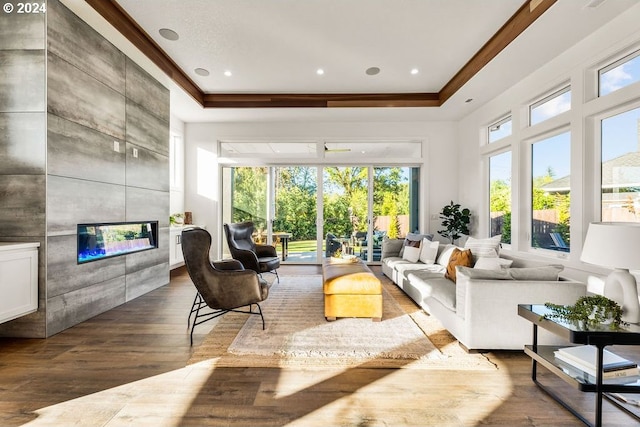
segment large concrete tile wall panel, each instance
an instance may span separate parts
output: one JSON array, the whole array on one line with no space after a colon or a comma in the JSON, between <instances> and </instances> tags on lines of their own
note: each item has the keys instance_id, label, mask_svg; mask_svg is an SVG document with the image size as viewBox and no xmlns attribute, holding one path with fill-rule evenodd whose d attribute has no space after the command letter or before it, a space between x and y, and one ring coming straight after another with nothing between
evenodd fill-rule
<instances>
[{"instance_id":1,"label":"large concrete tile wall panel","mask_svg":"<svg viewBox=\"0 0 640 427\"><path fill-rule=\"evenodd\" d=\"M169 191L170 187L170 182L169 157L150 150L146 148L127 143L126 153L126 185L150 189L165 191ZM137 157L134 157L133 153L134 149L137 150Z\"/></svg>"},{"instance_id":2,"label":"large concrete tile wall panel","mask_svg":"<svg viewBox=\"0 0 640 427\"><path fill-rule=\"evenodd\" d=\"M168 262L169 260L169 227L163 227L158 230L158 248L126 255L126 274L128 274L144 269Z\"/></svg>"},{"instance_id":3,"label":"large concrete tile wall panel","mask_svg":"<svg viewBox=\"0 0 640 427\"><path fill-rule=\"evenodd\" d=\"M37 113L0 113L0 173L4 175L35 174L45 174L46 146L45 131L45 116L43 112Z\"/></svg>"},{"instance_id":4,"label":"large concrete tile wall panel","mask_svg":"<svg viewBox=\"0 0 640 427\"><path fill-rule=\"evenodd\" d=\"M45 13L20 14L14 13L9 14L4 12L0 14L0 50L32 50L45 49Z\"/></svg>"},{"instance_id":5,"label":"large concrete tile wall panel","mask_svg":"<svg viewBox=\"0 0 640 427\"><path fill-rule=\"evenodd\" d=\"M2 237L1 241L10 242L39 242L40 246L38 249L38 311L18 318L11 321L0 324L0 336L7 337L17 337L46 338L45 312L46 308L46 285L45 270L47 250L44 236L38 237L30 236L28 237Z\"/></svg>"},{"instance_id":6,"label":"large concrete tile wall panel","mask_svg":"<svg viewBox=\"0 0 640 427\"><path fill-rule=\"evenodd\" d=\"M47 214L47 228L49 235L76 234L77 230L77 224L82 223L109 222L120 222L125 220L125 186L63 177L49 176L48 181Z\"/></svg>"},{"instance_id":7,"label":"large concrete tile wall panel","mask_svg":"<svg viewBox=\"0 0 640 427\"><path fill-rule=\"evenodd\" d=\"M160 119L137 104L127 100L126 107L126 138L127 142L138 146L143 147L162 155L169 156L169 122Z\"/></svg>"},{"instance_id":8,"label":"large concrete tile wall panel","mask_svg":"<svg viewBox=\"0 0 640 427\"><path fill-rule=\"evenodd\" d=\"M77 235L52 236L47 239L49 247L47 276L48 290L48 298L60 295L125 275L125 257L117 257L100 260L82 264L77 264Z\"/></svg>"},{"instance_id":9,"label":"large concrete tile wall panel","mask_svg":"<svg viewBox=\"0 0 640 427\"><path fill-rule=\"evenodd\" d=\"M159 227L169 227L169 192L145 189L133 187L126 187L126 221L140 221L151 220L159 222Z\"/></svg>"},{"instance_id":10,"label":"large concrete tile wall panel","mask_svg":"<svg viewBox=\"0 0 640 427\"><path fill-rule=\"evenodd\" d=\"M45 101L45 59L44 50L14 50L12 51L0 51L0 95L0 112L39 112L44 111Z\"/></svg>"},{"instance_id":11,"label":"large concrete tile wall panel","mask_svg":"<svg viewBox=\"0 0 640 427\"><path fill-rule=\"evenodd\" d=\"M170 276L168 259L166 263L161 264L137 271L126 276L126 300L130 301L142 295L169 283Z\"/></svg>"},{"instance_id":12,"label":"large concrete tile wall panel","mask_svg":"<svg viewBox=\"0 0 640 427\"><path fill-rule=\"evenodd\" d=\"M48 123L47 141L48 149L48 174L55 175L122 185L125 185L125 171L126 165L125 142L113 137L51 114L48 114ZM114 151L114 140L119 146L118 151Z\"/></svg>"},{"instance_id":13,"label":"large concrete tile wall panel","mask_svg":"<svg viewBox=\"0 0 640 427\"><path fill-rule=\"evenodd\" d=\"M144 70L130 59L126 59L126 90L125 94L127 98L153 114L163 121L169 123L170 119L170 107L169 98L170 100L169 90L151 76Z\"/></svg>"},{"instance_id":14,"label":"large concrete tile wall panel","mask_svg":"<svg viewBox=\"0 0 640 427\"><path fill-rule=\"evenodd\" d=\"M45 175L0 175L0 216L0 236L9 237L44 236L45 230Z\"/></svg>"},{"instance_id":15,"label":"large concrete tile wall panel","mask_svg":"<svg viewBox=\"0 0 640 427\"><path fill-rule=\"evenodd\" d=\"M117 278L47 299L47 336L53 335L61 331L122 304L125 302L125 277L123 276ZM99 330L95 332L99 335Z\"/></svg>"},{"instance_id":16,"label":"large concrete tile wall panel","mask_svg":"<svg viewBox=\"0 0 640 427\"><path fill-rule=\"evenodd\" d=\"M54 54L123 95L125 92L125 55L101 35L74 14L57 0L48 0L47 41L49 52Z\"/></svg>"},{"instance_id":17,"label":"large concrete tile wall panel","mask_svg":"<svg viewBox=\"0 0 640 427\"><path fill-rule=\"evenodd\" d=\"M125 139L125 100L124 96L54 54L48 54L48 112L114 137L118 139Z\"/></svg>"}]
</instances>

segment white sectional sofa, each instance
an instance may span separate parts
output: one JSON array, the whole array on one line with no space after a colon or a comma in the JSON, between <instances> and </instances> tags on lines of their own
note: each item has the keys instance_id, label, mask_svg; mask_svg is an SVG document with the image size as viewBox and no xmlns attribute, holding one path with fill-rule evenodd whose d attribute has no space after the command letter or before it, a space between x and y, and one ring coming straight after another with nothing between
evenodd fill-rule
<instances>
[{"instance_id":1,"label":"white sectional sofa","mask_svg":"<svg viewBox=\"0 0 640 427\"><path fill-rule=\"evenodd\" d=\"M562 304L573 304L580 297L586 295L586 284L558 277L562 266L551 266L502 255L499 260L503 266L493 270L456 266L457 283L445 277L448 261L443 253L452 249L450 245L439 245L437 261L432 264L404 259L400 253L405 239L386 239L382 247L382 272L429 314L435 316L463 347L469 350L522 350L524 345L532 343L532 324L517 315L517 304L541 304L547 302ZM561 343L557 337L540 329L539 338L541 344Z\"/></svg>"}]
</instances>

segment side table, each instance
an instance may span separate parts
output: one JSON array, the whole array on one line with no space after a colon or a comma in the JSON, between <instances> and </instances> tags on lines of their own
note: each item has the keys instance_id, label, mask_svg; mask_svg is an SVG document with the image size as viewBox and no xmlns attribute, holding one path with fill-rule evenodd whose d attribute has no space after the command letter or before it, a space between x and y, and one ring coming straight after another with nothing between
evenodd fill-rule
<instances>
[{"instance_id":1,"label":"side table","mask_svg":"<svg viewBox=\"0 0 640 427\"><path fill-rule=\"evenodd\" d=\"M609 345L640 345L640 325L630 325L617 330L611 330L607 325L588 330L584 330L573 324L554 319L544 319L544 314L551 314L550 310L543 305L535 305L519 304L518 309L518 315L532 322L533 326L533 344L525 346L524 352L532 358L532 379L534 383L588 426L600 427L602 423L602 402L603 396L640 422L640 418L606 393L640 393L640 380L636 377L630 377L629 382L611 382L603 381L602 368L604 348ZM557 363L554 353L560 346L552 346L538 345L538 326L566 339L569 343L583 345L594 345L597 349L597 374L595 383L585 379L581 371L568 368ZM569 384L583 392L591 392L596 393L595 422L591 423L573 407L552 390L540 383L537 379L537 371L538 363Z\"/></svg>"}]
</instances>

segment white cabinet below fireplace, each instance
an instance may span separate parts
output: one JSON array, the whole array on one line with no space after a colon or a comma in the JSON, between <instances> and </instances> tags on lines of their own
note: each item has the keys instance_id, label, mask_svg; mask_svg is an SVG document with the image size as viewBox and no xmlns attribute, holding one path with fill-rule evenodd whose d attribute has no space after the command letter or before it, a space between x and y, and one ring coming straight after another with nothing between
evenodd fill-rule
<instances>
[{"instance_id":1,"label":"white cabinet below fireplace","mask_svg":"<svg viewBox=\"0 0 640 427\"><path fill-rule=\"evenodd\" d=\"M190 227L197 227L206 228L206 226L200 225L187 225L183 226L174 226L170 227L170 269L174 269L184 265L184 260L182 251L181 240L181 234L183 229Z\"/></svg>"},{"instance_id":2,"label":"white cabinet below fireplace","mask_svg":"<svg viewBox=\"0 0 640 427\"><path fill-rule=\"evenodd\" d=\"M6 242L0 242L0 296L0 323L5 322L36 311L38 307L38 251L39 243Z\"/></svg>"}]
</instances>

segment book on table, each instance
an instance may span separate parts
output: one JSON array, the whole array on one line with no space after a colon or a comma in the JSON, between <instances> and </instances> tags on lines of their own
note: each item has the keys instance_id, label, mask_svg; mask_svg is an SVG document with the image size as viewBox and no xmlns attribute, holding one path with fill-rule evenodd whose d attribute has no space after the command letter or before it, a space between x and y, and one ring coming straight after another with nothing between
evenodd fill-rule
<instances>
[{"instance_id":1,"label":"book on table","mask_svg":"<svg viewBox=\"0 0 640 427\"><path fill-rule=\"evenodd\" d=\"M597 347L590 345L576 346L561 348L554 353L556 359L572 367L582 371L589 375L595 380L597 363ZM606 379L633 376L637 376L639 373L637 363L622 357L605 349L603 351L603 378Z\"/></svg>"}]
</instances>

